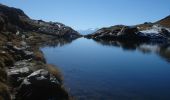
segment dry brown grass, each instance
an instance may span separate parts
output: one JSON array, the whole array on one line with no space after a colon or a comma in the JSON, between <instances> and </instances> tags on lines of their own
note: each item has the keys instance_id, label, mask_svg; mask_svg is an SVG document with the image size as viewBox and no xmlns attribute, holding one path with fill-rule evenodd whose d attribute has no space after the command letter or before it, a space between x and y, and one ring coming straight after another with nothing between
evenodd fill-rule
<instances>
[{"instance_id":1,"label":"dry brown grass","mask_svg":"<svg viewBox=\"0 0 170 100\"><path fill-rule=\"evenodd\" d=\"M0 100L11 100L9 91L8 86L3 83L0 82Z\"/></svg>"},{"instance_id":2,"label":"dry brown grass","mask_svg":"<svg viewBox=\"0 0 170 100\"><path fill-rule=\"evenodd\" d=\"M167 17L155 23L162 25L162 26L170 28L170 16Z\"/></svg>"},{"instance_id":3,"label":"dry brown grass","mask_svg":"<svg viewBox=\"0 0 170 100\"><path fill-rule=\"evenodd\" d=\"M47 64L46 66L48 71L58 79L59 79L61 83L63 79L63 77L60 70L58 69L60 68L56 68L58 67L50 64Z\"/></svg>"},{"instance_id":4,"label":"dry brown grass","mask_svg":"<svg viewBox=\"0 0 170 100\"><path fill-rule=\"evenodd\" d=\"M32 52L34 52L34 58L36 61L40 61L45 62L45 59L43 53L39 50L36 49Z\"/></svg>"},{"instance_id":5,"label":"dry brown grass","mask_svg":"<svg viewBox=\"0 0 170 100\"><path fill-rule=\"evenodd\" d=\"M7 74L4 68L0 68L0 82L2 82L6 83L7 81Z\"/></svg>"},{"instance_id":6,"label":"dry brown grass","mask_svg":"<svg viewBox=\"0 0 170 100\"><path fill-rule=\"evenodd\" d=\"M7 53L2 54L4 53L0 53L0 66L3 66L1 67L5 66L9 66L13 65L14 61L13 57L9 54Z\"/></svg>"},{"instance_id":7,"label":"dry brown grass","mask_svg":"<svg viewBox=\"0 0 170 100\"><path fill-rule=\"evenodd\" d=\"M4 35L3 36L1 32L0 34L0 45L2 46L6 41L6 37Z\"/></svg>"}]
</instances>

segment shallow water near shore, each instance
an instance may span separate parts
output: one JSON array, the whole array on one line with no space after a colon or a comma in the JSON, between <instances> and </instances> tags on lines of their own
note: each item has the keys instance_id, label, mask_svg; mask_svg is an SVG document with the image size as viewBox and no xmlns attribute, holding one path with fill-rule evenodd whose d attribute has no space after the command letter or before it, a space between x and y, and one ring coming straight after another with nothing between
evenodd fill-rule
<instances>
[{"instance_id":1,"label":"shallow water near shore","mask_svg":"<svg viewBox=\"0 0 170 100\"><path fill-rule=\"evenodd\" d=\"M64 82L67 88L70 89L70 93L78 100L170 100L170 47L167 45L143 44L134 45L125 43L125 44L119 42L107 41L109 42L102 41L98 41L90 40L83 38L79 38L71 43L66 45L49 47L45 47L41 49L43 52L48 63L52 64L57 65L62 72L64 76Z\"/></svg>"}]
</instances>

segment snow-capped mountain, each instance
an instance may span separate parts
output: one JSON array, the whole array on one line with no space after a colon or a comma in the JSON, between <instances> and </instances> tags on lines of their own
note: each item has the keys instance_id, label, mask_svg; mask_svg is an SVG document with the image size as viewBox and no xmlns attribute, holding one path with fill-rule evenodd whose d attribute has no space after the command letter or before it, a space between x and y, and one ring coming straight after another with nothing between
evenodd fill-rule
<instances>
[{"instance_id":1,"label":"snow-capped mountain","mask_svg":"<svg viewBox=\"0 0 170 100\"><path fill-rule=\"evenodd\" d=\"M77 30L80 34L85 35L90 34L95 32L100 28L91 28L87 29Z\"/></svg>"}]
</instances>

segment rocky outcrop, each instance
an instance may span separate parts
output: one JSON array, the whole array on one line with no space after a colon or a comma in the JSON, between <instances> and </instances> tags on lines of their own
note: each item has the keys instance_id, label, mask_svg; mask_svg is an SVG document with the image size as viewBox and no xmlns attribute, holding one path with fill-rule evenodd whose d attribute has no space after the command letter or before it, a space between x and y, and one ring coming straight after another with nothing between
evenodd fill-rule
<instances>
[{"instance_id":1,"label":"rocky outcrop","mask_svg":"<svg viewBox=\"0 0 170 100\"><path fill-rule=\"evenodd\" d=\"M47 65L42 54L41 53L38 48L36 50L36 47L32 47L35 49L30 48L33 46L29 46L26 42L23 46L23 42L20 42L20 45L16 46L16 45L10 42L8 42L7 41L6 46L4 46L5 53L9 54L13 58L14 58L13 62L9 62L12 64L7 65L6 69L7 73L8 80L10 87L13 87L10 90L12 99L21 100L27 100L40 99L47 100L51 99L60 100L69 100L69 96L68 92L64 89L62 79L62 77L59 71L53 66Z\"/></svg>"},{"instance_id":2,"label":"rocky outcrop","mask_svg":"<svg viewBox=\"0 0 170 100\"><path fill-rule=\"evenodd\" d=\"M117 26L113 26L106 28L102 28L91 34L85 35L86 38L94 38L106 36L117 36L117 33L120 32L123 27L126 27L123 25L115 25Z\"/></svg>"},{"instance_id":3,"label":"rocky outcrop","mask_svg":"<svg viewBox=\"0 0 170 100\"><path fill-rule=\"evenodd\" d=\"M140 27L134 26L127 26L119 25L117 26L118 25L107 28L103 28L92 34L87 35L84 37L89 38L95 39L112 40L122 41L131 42L167 42L169 41L170 29L163 27L159 25L154 25L151 27L144 30L140 31L141 30Z\"/></svg>"},{"instance_id":4,"label":"rocky outcrop","mask_svg":"<svg viewBox=\"0 0 170 100\"><path fill-rule=\"evenodd\" d=\"M53 75L46 70L42 69L40 69L36 71L31 74L24 79L19 88L19 91L17 95L19 95L17 99L20 100L31 100L33 98L37 100L47 100L51 99L56 100L64 100L69 98L68 94L64 94L66 93L62 87L61 88L62 83L60 83L60 81Z\"/></svg>"},{"instance_id":5,"label":"rocky outcrop","mask_svg":"<svg viewBox=\"0 0 170 100\"><path fill-rule=\"evenodd\" d=\"M35 21L37 25L38 24L40 26L37 31L37 32L42 33L49 35L57 36L61 38L65 38L74 39L81 36L78 32L67 26L66 26L63 24L55 22L45 22L41 20L37 20L39 21Z\"/></svg>"},{"instance_id":6,"label":"rocky outcrop","mask_svg":"<svg viewBox=\"0 0 170 100\"><path fill-rule=\"evenodd\" d=\"M86 35L83 37L95 39L112 40L131 42L161 42L165 43L165 42L169 43L170 33L170 16L167 17L159 21L153 23L149 22L146 22L142 24L132 26L118 25L113 26L105 28L102 28L95 32L91 34L87 35Z\"/></svg>"},{"instance_id":7,"label":"rocky outcrop","mask_svg":"<svg viewBox=\"0 0 170 100\"><path fill-rule=\"evenodd\" d=\"M139 32L137 28L138 27L132 26L126 26L120 25L122 26L114 26L107 29L107 28L102 29L97 31L97 32L90 35L88 35L85 37L96 39L110 40L114 40L129 41L139 41L141 40L142 42L142 38L144 40L148 38L146 37L145 37L139 34Z\"/></svg>"}]
</instances>

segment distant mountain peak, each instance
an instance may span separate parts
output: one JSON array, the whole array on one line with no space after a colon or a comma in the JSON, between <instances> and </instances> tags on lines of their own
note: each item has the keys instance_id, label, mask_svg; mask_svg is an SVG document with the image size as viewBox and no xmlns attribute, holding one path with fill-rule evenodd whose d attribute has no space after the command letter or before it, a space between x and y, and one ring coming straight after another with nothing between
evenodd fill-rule
<instances>
[{"instance_id":1,"label":"distant mountain peak","mask_svg":"<svg viewBox=\"0 0 170 100\"><path fill-rule=\"evenodd\" d=\"M88 28L90 29L86 29L89 30L97 30L99 28Z\"/></svg>"},{"instance_id":2,"label":"distant mountain peak","mask_svg":"<svg viewBox=\"0 0 170 100\"><path fill-rule=\"evenodd\" d=\"M98 30L100 28L87 28L89 29L85 29L77 30L78 32L84 35L93 33L94 32Z\"/></svg>"}]
</instances>

